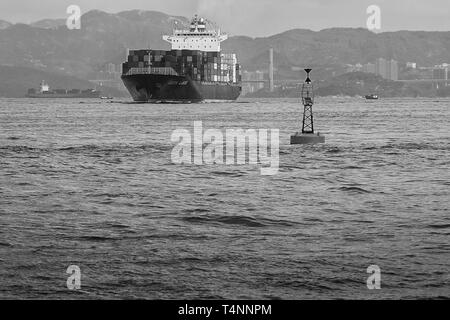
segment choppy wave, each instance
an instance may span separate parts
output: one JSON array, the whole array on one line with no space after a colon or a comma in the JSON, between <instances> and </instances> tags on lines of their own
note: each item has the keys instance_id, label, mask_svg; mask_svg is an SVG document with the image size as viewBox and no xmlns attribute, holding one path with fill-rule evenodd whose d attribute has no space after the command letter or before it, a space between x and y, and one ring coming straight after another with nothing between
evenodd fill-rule
<instances>
[{"instance_id":1,"label":"choppy wave","mask_svg":"<svg viewBox=\"0 0 450 320\"><path fill-rule=\"evenodd\" d=\"M182 220L190 223L207 224L219 224L241 226L245 227L258 228L281 227L293 227L299 225L298 223L282 220L274 220L260 217L258 218L247 216L235 216L213 215L199 215L195 216L181 217Z\"/></svg>"},{"instance_id":2,"label":"choppy wave","mask_svg":"<svg viewBox=\"0 0 450 320\"><path fill-rule=\"evenodd\" d=\"M245 103L242 108L235 104L154 105L122 103L111 105L60 101L50 105L28 100L0 100L0 260L1 298L92 298L203 299L274 299L449 298L448 281L443 272L449 268L448 169L448 122L450 110L445 102L438 102L424 114L425 101L384 100L369 105L354 99L325 101L317 106L318 127L328 140L324 145L290 147L289 135L298 130L298 102L271 100ZM280 128L280 170L276 176L260 176L260 166L177 165L170 162L172 129L191 129L194 120L205 120L204 128ZM64 275L69 265L79 265L83 275L83 292L71 293L66 289ZM378 264L382 271L382 290L375 292L366 290L367 266Z\"/></svg>"}]
</instances>

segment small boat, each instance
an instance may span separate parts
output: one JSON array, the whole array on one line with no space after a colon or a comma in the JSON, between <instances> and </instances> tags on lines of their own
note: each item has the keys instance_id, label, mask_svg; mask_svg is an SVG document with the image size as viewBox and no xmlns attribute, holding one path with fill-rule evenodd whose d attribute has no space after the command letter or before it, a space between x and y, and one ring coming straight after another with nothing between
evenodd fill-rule
<instances>
[{"instance_id":1,"label":"small boat","mask_svg":"<svg viewBox=\"0 0 450 320\"><path fill-rule=\"evenodd\" d=\"M367 95L364 97L368 100L378 100L379 98L379 96L375 94L370 94L372 95Z\"/></svg>"}]
</instances>

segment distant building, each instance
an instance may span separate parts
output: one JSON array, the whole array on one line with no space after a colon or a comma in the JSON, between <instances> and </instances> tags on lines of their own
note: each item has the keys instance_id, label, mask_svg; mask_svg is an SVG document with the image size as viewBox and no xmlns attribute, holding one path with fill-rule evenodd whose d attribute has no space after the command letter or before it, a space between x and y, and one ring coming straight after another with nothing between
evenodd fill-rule
<instances>
[{"instance_id":1,"label":"distant building","mask_svg":"<svg viewBox=\"0 0 450 320\"><path fill-rule=\"evenodd\" d=\"M388 74L390 74L390 70L388 69L388 65L386 60L382 58L378 58L376 62L376 74L386 79L389 79Z\"/></svg>"},{"instance_id":2,"label":"distant building","mask_svg":"<svg viewBox=\"0 0 450 320\"><path fill-rule=\"evenodd\" d=\"M265 85L264 80L264 72L260 71L251 72L247 71L243 71L242 76L242 80L244 83L242 84L242 94L245 95L249 93L253 93L258 91L264 88ZM246 83L245 82L246 81L250 81ZM256 82L252 82L250 82L254 81ZM257 82L260 81L262 82Z\"/></svg>"},{"instance_id":3,"label":"distant building","mask_svg":"<svg viewBox=\"0 0 450 320\"><path fill-rule=\"evenodd\" d=\"M124 89L123 83L121 80L122 68L122 64L107 63L98 71L92 72L89 76L90 81L101 87L101 86L105 86L115 88L122 90Z\"/></svg>"},{"instance_id":4,"label":"distant building","mask_svg":"<svg viewBox=\"0 0 450 320\"><path fill-rule=\"evenodd\" d=\"M376 72L376 68L375 64L369 63L364 65L363 66L362 71L366 73L371 73L375 74Z\"/></svg>"},{"instance_id":5,"label":"distant building","mask_svg":"<svg viewBox=\"0 0 450 320\"><path fill-rule=\"evenodd\" d=\"M442 68L434 68L433 71L433 75L432 79L435 80L446 80L448 76L448 71L446 69Z\"/></svg>"},{"instance_id":6,"label":"distant building","mask_svg":"<svg viewBox=\"0 0 450 320\"><path fill-rule=\"evenodd\" d=\"M107 73L113 74L116 73L116 65L112 63L108 63L106 66L106 68L105 68Z\"/></svg>"},{"instance_id":7,"label":"distant building","mask_svg":"<svg viewBox=\"0 0 450 320\"><path fill-rule=\"evenodd\" d=\"M435 80L449 80L450 78L450 65L446 63L443 64L435 66L432 70L432 79ZM449 85L450 81L447 83L446 81L445 86Z\"/></svg>"},{"instance_id":8,"label":"distant building","mask_svg":"<svg viewBox=\"0 0 450 320\"><path fill-rule=\"evenodd\" d=\"M363 65L358 63L359 64L354 65L348 64L346 66L346 71L347 73L354 72L359 72L363 70Z\"/></svg>"},{"instance_id":9,"label":"distant building","mask_svg":"<svg viewBox=\"0 0 450 320\"><path fill-rule=\"evenodd\" d=\"M375 63L369 63L362 66L362 71L366 73L372 73L380 76L386 79L396 81L398 80L399 69L398 62L394 60L387 60L383 58L378 58Z\"/></svg>"},{"instance_id":10,"label":"distant building","mask_svg":"<svg viewBox=\"0 0 450 320\"><path fill-rule=\"evenodd\" d=\"M393 81L397 81L398 79L398 75L399 71L398 62L394 60L390 60L392 61L389 61L387 66L388 72L388 76L387 78Z\"/></svg>"}]
</instances>

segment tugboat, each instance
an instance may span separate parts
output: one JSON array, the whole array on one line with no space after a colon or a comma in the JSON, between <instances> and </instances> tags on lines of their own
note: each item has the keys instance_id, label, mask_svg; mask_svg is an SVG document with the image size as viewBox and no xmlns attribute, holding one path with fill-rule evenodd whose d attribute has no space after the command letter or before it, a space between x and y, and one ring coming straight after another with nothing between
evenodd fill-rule
<instances>
[{"instance_id":1,"label":"tugboat","mask_svg":"<svg viewBox=\"0 0 450 320\"><path fill-rule=\"evenodd\" d=\"M379 96L375 94L370 94L372 95L367 95L365 96L366 100L378 100L379 98Z\"/></svg>"}]
</instances>

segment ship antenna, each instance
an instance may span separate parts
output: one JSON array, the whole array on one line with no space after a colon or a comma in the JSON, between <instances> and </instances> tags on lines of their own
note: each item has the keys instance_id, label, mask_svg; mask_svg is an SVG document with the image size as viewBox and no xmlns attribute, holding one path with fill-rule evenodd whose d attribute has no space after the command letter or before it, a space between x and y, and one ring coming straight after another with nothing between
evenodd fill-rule
<instances>
[{"instance_id":1,"label":"ship antenna","mask_svg":"<svg viewBox=\"0 0 450 320\"><path fill-rule=\"evenodd\" d=\"M181 26L181 28L187 28L190 26L183 21L179 20L175 20L175 24L178 26L179 23Z\"/></svg>"},{"instance_id":2,"label":"ship antenna","mask_svg":"<svg viewBox=\"0 0 450 320\"><path fill-rule=\"evenodd\" d=\"M218 27L214 22L209 20L210 19L206 19L204 20L216 30L217 28L218 30Z\"/></svg>"}]
</instances>

